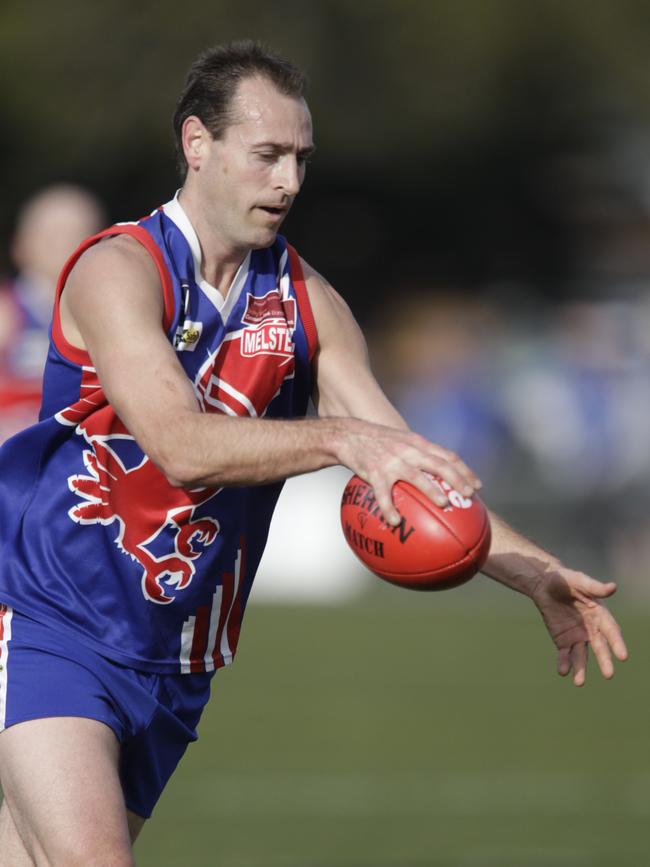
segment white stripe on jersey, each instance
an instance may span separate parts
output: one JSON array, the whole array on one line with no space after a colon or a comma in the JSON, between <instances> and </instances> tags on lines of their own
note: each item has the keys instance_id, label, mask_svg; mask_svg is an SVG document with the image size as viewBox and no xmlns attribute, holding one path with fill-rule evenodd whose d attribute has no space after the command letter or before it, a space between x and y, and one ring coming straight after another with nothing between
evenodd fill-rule
<instances>
[{"instance_id":1,"label":"white stripe on jersey","mask_svg":"<svg viewBox=\"0 0 650 867\"><path fill-rule=\"evenodd\" d=\"M206 402L215 407L221 410L226 414L235 417L239 417L235 409L231 408L226 404L221 401L214 399L209 399L205 398Z\"/></svg>"},{"instance_id":2,"label":"white stripe on jersey","mask_svg":"<svg viewBox=\"0 0 650 867\"><path fill-rule=\"evenodd\" d=\"M227 333L224 337L222 341L212 352L208 351L205 359L194 379L194 383L195 391L199 386L205 374L213 369L216 357L225 343L235 339L241 339L242 332L246 329L241 329Z\"/></svg>"},{"instance_id":3,"label":"white stripe on jersey","mask_svg":"<svg viewBox=\"0 0 650 867\"><path fill-rule=\"evenodd\" d=\"M286 268L288 260L288 250L285 246L285 249L281 256L279 261L278 266L276 281L277 285L280 286L281 279L286 271Z\"/></svg>"},{"instance_id":4,"label":"white stripe on jersey","mask_svg":"<svg viewBox=\"0 0 650 867\"><path fill-rule=\"evenodd\" d=\"M278 287L282 300L289 300L291 297L290 289L291 287L291 282L290 269L286 267L288 258L288 250L285 249L280 264L282 270L281 270L278 282ZM298 323L294 323L294 331L295 329L295 325Z\"/></svg>"},{"instance_id":5,"label":"white stripe on jersey","mask_svg":"<svg viewBox=\"0 0 650 867\"><path fill-rule=\"evenodd\" d=\"M232 653L228 640L228 626L235 604L241 580L242 552L240 548L237 553L233 578L233 593L227 615L224 620L222 630L219 635L218 631L223 601L223 585L218 586L213 596L207 637L205 654L203 658L204 670L208 672L214 671L215 665L214 657L218 649L224 665L232 662ZM181 647L179 659L182 674L191 673L191 653L196 631L196 616L192 615L183 624L181 635Z\"/></svg>"},{"instance_id":6,"label":"white stripe on jersey","mask_svg":"<svg viewBox=\"0 0 650 867\"><path fill-rule=\"evenodd\" d=\"M220 652L225 662L232 658L232 652L228 640L228 628L230 619L237 596L241 577L242 555L241 549L238 549L234 572L234 580L233 593L227 617L225 619L221 637L220 648Z\"/></svg>"},{"instance_id":7,"label":"white stripe on jersey","mask_svg":"<svg viewBox=\"0 0 650 867\"><path fill-rule=\"evenodd\" d=\"M182 628L180 657L181 673L185 674L190 672L190 663L191 651L193 642L196 617L192 614L184 623Z\"/></svg>"},{"instance_id":8,"label":"white stripe on jersey","mask_svg":"<svg viewBox=\"0 0 650 867\"><path fill-rule=\"evenodd\" d=\"M0 606L0 622L3 628L3 636L0 642L0 731L4 730L6 718L6 701L7 697L9 642L11 638L11 622L13 609L9 607Z\"/></svg>"},{"instance_id":9,"label":"white stripe on jersey","mask_svg":"<svg viewBox=\"0 0 650 867\"><path fill-rule=\"evenodd\" d=\"M213 650L215 646L221 611L223 592L223 586L219 585L213 596L208 635L206 646L206 652L204 657L205 671L209 672L214 670Z\"/></svg>"},{"instance_id":10,"label":"white stripe on jersey","mask_svg":"<svg viewBox=\"0 0 650 867\"><path fill-rule=\"evenodd\" d=\"M239 402L248 412L251 417L256 417L257 413L252 403L246 395L236 389L225 381L213 375L210 379L208 384L208 388L214 384ZM218 402L215 398L208 397L207 388L204 397L205 401L213 405Z\"/></svg>"}]
</instances>

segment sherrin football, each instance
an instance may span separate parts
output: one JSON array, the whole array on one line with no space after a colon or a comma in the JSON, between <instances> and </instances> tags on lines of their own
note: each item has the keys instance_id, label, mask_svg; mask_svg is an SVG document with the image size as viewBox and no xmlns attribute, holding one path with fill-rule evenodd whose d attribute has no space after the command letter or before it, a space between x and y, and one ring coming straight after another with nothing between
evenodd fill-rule
<instances>
[{"instance_id":1,"label":"sherrin football","mask_svg":"<svg viewBox=\"0 0 650 867\"><path fill-rule=\"evenodd\" d=\"M401 518L399 525L391 526L384 521L371 486L355 475L348 482L343 493L341 505L341 523L346 540L359 559L376 575L398 586L416 590L430 591L448 589L465 583L479 571L488 556L491 538L490 523L486 508L478 496L464 497L442 480L436 479L447 495L449 504L441 508L408 482L400 481L393 488L393 499Z\"/></svg>"}]
</instances>

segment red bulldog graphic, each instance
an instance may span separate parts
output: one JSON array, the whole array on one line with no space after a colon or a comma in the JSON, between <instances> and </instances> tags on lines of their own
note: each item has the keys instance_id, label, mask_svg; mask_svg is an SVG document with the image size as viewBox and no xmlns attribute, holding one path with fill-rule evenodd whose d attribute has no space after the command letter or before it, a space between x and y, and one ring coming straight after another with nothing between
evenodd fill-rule
<instances>
[{"instance_id":1,"label":"red bulldog graphic","mask_svg":"<svg viewBox=\"0 0 650 867\"><path fill-rule=\"evenodd\" d=\"M135 445L134 439L113 415L111 433L106 436L103 421L112 410L107 406L80 422L76 432L83 435L89 445L83 452L83 460L87 473L69 476L67 485L81 500L68 511L70 518L80 524L117 524L118 532L115 540L120 550L143 567L141 584L144 597L155 603L170 604L176 597L167 593L173 586L179 592L189 585L196 571L194 562L215 539L219 531L219 521L209 517L195 518L195 510L218 493L220 488L205 488L190 490L173 487L159 469L137 448L134 452L141 460L128 468L121 457L125 443ZM150 552L156 541L158 549L167 543L170 550L156 556ZM75 408L69 408L70 422L74 419Z\"/></svg>"}]
</instances>

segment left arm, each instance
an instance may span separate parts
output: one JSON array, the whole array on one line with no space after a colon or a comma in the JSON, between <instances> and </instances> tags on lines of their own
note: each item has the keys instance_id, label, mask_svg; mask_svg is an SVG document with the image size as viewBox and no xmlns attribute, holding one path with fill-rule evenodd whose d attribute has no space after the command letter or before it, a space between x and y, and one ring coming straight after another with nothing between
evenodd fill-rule
<instances>
[{"instance_id":1,"label":"left arm","mask_svg":"<svg viewBox=\"0 0 650 867\"><path fill-rule=\"evenodd\" d=\"M578 687L585 683L588 645L591 644L602 674L606 679L613 676L612 654L620 661L627 659L627 650L617 623L601 601L615 593L615 583L601 583L580 572L566 568L559 560L516 532L495 514L491 513L492 540L491 551L483 571L486 575L531 598L537 607L558 650L558 673L564 676L573 671L573 683ZM319 334L327 336L314 359L315 381L314 402L320 416L353 416L373 423L406 430L408 426L381 390L370 368L364 338L347 305L323 277L303 262L306 282Z\"/></svg>"}]
</instances>

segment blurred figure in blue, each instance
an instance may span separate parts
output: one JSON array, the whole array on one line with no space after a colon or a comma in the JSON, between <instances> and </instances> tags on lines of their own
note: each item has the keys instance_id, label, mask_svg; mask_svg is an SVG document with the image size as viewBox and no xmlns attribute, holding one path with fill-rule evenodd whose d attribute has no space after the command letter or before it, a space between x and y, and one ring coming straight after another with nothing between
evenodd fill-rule
<instances>
[{"instance_id":1,"label":"blurred figure in blue","mask_svg":"<svg viewBox=\"0 0 650 867\"><path fill-rule=\"evenodd\" d=\"M532 456L541 482L566 496L586 498L603 491L613 492L626 489L647 477L650 470L647 445L650 434L650 390L647 361L639 338L638 319L642 312L639 305L625 302L591 302L569 303L555 309L539 335L530 335L529 353L510 368L505 406L510 425L521 446Z\"/></svg>"},{"instance_id":2,"label":"blurred figure in blue","mask_svg":"<svg viewBox=\"0 0 650 867\"><path fill-rule=\"evenodd\" d=\"M83 188L67 184L58 184L44 188L26 201L18 213L15 231L10 250L11 258L16 270L16 276L0 282L0 442L37 419L40 402L42 373L49 343L48 333L57 278L65 261L83 239L99 230L105 223L104 209L97 198Z\"/></svg>"},{"instance_id":3,"label":"blurred figure in blue","mask_svg":"<svg viewBox=\"0 0 650 867\"><path fill-rule=\"evenodd\" d=\"M488 484L498 476L511 458L513 439L502 405L503 368L507 363L507 349L511 343L508 324L495 306L467 296L446 293L419 294L407 299L400 295L400 309L382 318L391 326L375 340L378 347L376 366L382 368L381 375L397 408L413 429L463 455Z\"/></svg>"}]
</instances>

